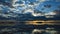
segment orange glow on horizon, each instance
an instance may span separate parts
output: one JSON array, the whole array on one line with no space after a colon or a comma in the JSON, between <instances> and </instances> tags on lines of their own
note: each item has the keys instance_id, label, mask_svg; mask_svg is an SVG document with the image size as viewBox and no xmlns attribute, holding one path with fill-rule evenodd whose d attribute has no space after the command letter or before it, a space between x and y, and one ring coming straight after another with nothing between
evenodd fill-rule
<instances>
[{"instance_id":1,"label":"orange glow on horizon","mask_svg":"<svg viewBox=\"0 0 60 34\"><path fill-rule=\"evenodd\" d=\"M48 21L40 20L36 20L34 21L26 21L26 24L38 25L42 25L46 24L51 25L58 24L59 23L60 25L60 21L58 20L46 20Z\"/></svg>"}]
</instances>

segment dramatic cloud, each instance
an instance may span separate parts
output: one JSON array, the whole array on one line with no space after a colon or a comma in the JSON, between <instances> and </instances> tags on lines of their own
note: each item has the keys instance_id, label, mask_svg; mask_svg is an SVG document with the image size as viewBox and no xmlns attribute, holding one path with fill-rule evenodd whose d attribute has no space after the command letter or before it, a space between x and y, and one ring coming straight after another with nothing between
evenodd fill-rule
<instances>
[{"instance_id":1,"label":"dramatic cloud","mask_svg":"<svg viewBox=\"0 0 60 34\"><path fill-rule=\"evenodd\" d=\"M50 13L45 13L45 17L48 18L55 18L53 17L57 14L54 12L48 12Z\"/></svg>"},{"instance_id":2,"label":"dramatic cloud","mask_svg":"<svg viewBox=\"0 0 60 34\"><path fill-rule=\"evenodd\" d=\"M31 0L10 0L10 2L5 0L4 2L1 0L0 1L2 1L0 5L0 16L3 16L3 17L17 17L18 16L18 14L26 14L26 13L29 13L36 17L36 16L56 15L56 13L53 12L51 12L52 11L52 9L55 10L53 8L57 6L54 5L55 3L54 1L53 3L49 2L49 4L52 4L54 7L52 8L51 5L45 5L45 7L41 5L43 5L43 4L45 1L52 1L52 0L32 0L32 1ZM40 9L44 8L44 10L40 10ZM6 3L9 3L9 4L6 4ZM12 5L9 7L9 5ZM57 0L58 2L59 0ZM48 7L47 9L46 7ZM50 12L48 12L49 10ZM46 10L44 11L44 10ZM5 2L5 3L4 3ZM46 3L47 4L47 3ZM5 5L4 4L5 4ZM59 4L58 5L59 5ZM50 8L51 8L51 9ZM51 10L51 11L50 10Z\"/></svg>"}]
</instances>

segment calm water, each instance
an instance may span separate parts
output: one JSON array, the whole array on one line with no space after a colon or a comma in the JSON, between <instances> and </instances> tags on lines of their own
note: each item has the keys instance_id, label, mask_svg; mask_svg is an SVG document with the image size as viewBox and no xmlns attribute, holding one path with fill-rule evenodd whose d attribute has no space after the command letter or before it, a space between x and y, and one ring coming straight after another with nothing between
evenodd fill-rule
<instances>
[{"instance_id":1,"label":"calm water","mask_svg":"<svg viewBox=\"0 0 60 34\"><path fill-rule=\"evenodd\" d=\"M22 25L24 26L19 25L17 26L0 26L0 34L35 34L39 33L44 34L59 34L60 30L60 27L59 29L60 26L53 25L55 26L53 26L49 25L51 26L46 25L42 26L42 25L37 26L29 25Z\"/></svg>"}]
</instances>

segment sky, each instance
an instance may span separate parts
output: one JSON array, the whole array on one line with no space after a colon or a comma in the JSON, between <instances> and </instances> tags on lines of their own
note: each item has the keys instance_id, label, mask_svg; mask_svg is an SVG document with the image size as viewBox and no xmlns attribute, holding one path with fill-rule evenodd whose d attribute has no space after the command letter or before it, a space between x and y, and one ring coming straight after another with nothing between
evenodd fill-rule
<instances>
[{"instance_id":1,"label":"sky","mask_svg":"<svg viewBox=\"0 0 60 34\"><path fill-rule=\"evenodd\" d=\"M60 8L58 8L58 5L60 7L60 0L0 0L0 16L7 18L13 17L16 18L14 17L19 17L19 14L24 14L24 15L29 13L30 14L35 17L40 16L44 16L49 15L48 17L49 18L52 17L52 18L54 17L50 16L51 15L55 16L53 15L57 15L58 11L56 14L54 11L55 10L60 10ZM47 17L46 17L46 18L47 18Z\"/></svg>"}]
</instances>

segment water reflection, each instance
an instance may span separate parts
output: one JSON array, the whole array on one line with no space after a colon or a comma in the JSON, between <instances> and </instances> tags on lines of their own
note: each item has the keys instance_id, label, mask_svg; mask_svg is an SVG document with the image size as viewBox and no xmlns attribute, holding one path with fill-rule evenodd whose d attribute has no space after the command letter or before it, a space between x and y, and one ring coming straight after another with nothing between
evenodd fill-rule
<instances>
[{"instance_id":1,"label":"water reflection","mask_svg":"<svg viewBox=\"0 0 60 34\"><path fill-rule=\"evenodd\" d=\"M44 30L40 29L41 30L37 29L39 30L35 29L33 30L32 34L57 34L57 31L53 30L52 31L50 27L49 29Z\"/></svg>"},{"instance_id":2,"label":"water reflection","mask_svg":"<svg viewBox=\"0 0 60 34\"><path fill-rule=\"evenodd\" d=\"M30 31L22 31L18 28L19 29L11 28L13 29L6 28L1 30L0 29L0 34L59 34L59 31L55 30L54 28L50 28L42 29L34 29ZM19 30L19 31L18 32L18 30Z\"/></svg>"}]
</instances>

